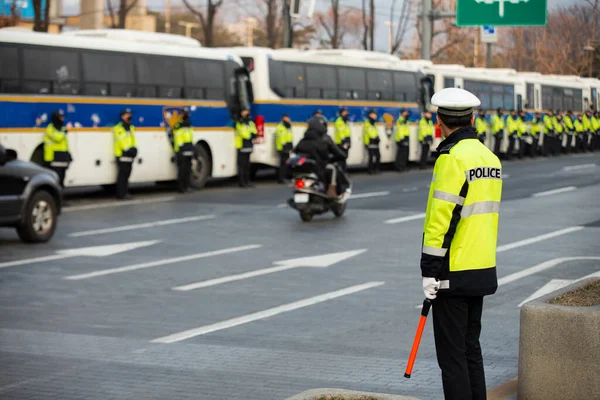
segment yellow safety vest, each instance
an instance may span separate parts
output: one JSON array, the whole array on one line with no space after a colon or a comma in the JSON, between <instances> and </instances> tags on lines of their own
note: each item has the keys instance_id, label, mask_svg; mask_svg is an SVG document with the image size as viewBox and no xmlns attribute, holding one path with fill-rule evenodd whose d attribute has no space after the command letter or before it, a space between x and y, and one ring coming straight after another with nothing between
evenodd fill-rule
<instances>
[{"instance_id":1,"label":"yellow safety vest","mask_svg":"<svg viewBox=\"0 0 600 400\"><path fill-rule=\"evenodd\" d=\"M334 126L335 126L335 143L339 145L346 144L346 143L350 144L351 138L351 129L349 123L347 122L341 116L336 119Z\"/></svg>"},{"instance_id":2,"label":"yellow safety vest","mask_svg":"<svg viewBox=\"0 0 600 400\"><path fill-rule=\"evenodd\" d=\"M279 123L276 128L276 147L277 151L285 151L283 150L290 151L292 148L293 137L292 128L288 129L283 123Z\"/></svg>"},{"instance_id":3,"label":"yellow safety vest","mask_svg":"<svg viewBox=\"0 0 600 400\"><path fill-rule=\"evenodd\" d=\"M425 118L421 118L420 122L419 123L419 135L418 137L420 142L423 142L426 138L431 139L432 139L434 132L434 127L433 122L432 120L428 120Z\"/></svg>"},{"instance_id":4,"label":"yellow safety vest","mask_svg":"<svg viewBox=\"0 0 600 400\"><path fill-rule=\"evenodd\" d=\"M519 125L518 124L517 119L512 117L513 116L508 116L506 122L506 127L508 134L509 135L513 135L511 134L517 133Z\"/></svg>"},{"instance_id":5,"label":"yellow safety vest","mask_svg":"<svg viewBox=\"0 0 600 400\"><path fill-rule=\"evenodd\" d=\"M584 114L582 120L583 118L583 127L585 131L589 131L593 129L592 128L591 118L588 118L588 116Z\"/></svg>"},{"instance_id":6,"label":"yellow safety vest","mask_svg":"<svg viewBox=\"0 0 600 400\"><path fill-rule=\"evenodd\" d=\"M396 142L401 142L406 139L404 138L409 138L410 136L410 129L408 117L406 117L400 116L397 121Z\"/></svg>"},{"instance_id":7,"label":"yellow safety vest","mask_svg":"<svg viewBox=\"0 0 600 400\"><path fill-rule=\"evenodd\" d=\"M548 134L552 133L554 130L554 117L548 116L550 115L545 115L543 118L545 133Z\"/></svg>"},{"instance_id":8,"label":"yellow safety vest","mask_svg":"<svg viewBox=\"0 0 600 400\"><path fill-rule=\"evenodd\" d=\"M189 145L193 144L193 131L194 133L193 127L189 126L183 127L177 123L173 131L173 141L174 151L179 152L182 147L190 147L184 145Z\"/></svg>"},{"instance_id":9,"label":"yellow safety vest","mask_svg":"<svg viewBox=\"0 0 600 400\"><path fill-rule=\"evenodd\" d=\"M370 120L364 120L363 131L364 144L369 147L378 147L377 139L379 138L379 132L375 124L371 124Z\"/></svg>"},{"instance_id":10,"label":"yellow safety vest","mask_svg":"<svg viewBox=\"0 0 600 400\"><path fill-rule=\"evenodd\" d=\"M584 133L585 131L583 121L575 120L574 125L575 133L576 137L579 133Z\"/></svg>"},{"instance_id":11,"label":"yellow safety vest","mask_svg":"<svg viewBox=\"0 0 600 400\"><path fill-rule=\"evenodd\" d=\"M592 130L596 132L597 131L600 129L600 120L594 116L594 117L591 118L591 122Z\"/></svg>"},{"instance_id":12,"label":"yellow safety vest","mask_svg":"<svg viewBox=\"0 0 600 400\"><path fill-rule=\"evenodd\" d=\"M521 117L519 117L516 122L517 124L517 132L519 137L528 134L527 126L524 121Z\"/></svg>"},{"instance_id":13,"label":"yellow safety vest","mask_svg":"<svg viewBox=\"0 0 600 400\"><path fill-rule=\"evenodd\" d=\"M541 131L541 127L540 120L536 118L534 118L531 122L531 126L530 133L534 136L538 136Z\"/></svg>"},{"instance_id":14,"label":"yellow safety vest","mask_svg":"<svg viewBox=\"0 0 600 400\"><path fill-rule=\"evenodd\" d=\"M560 123L555 115L553 118L553 124L555 132L559 135L563 133L564 132L564 128L561 120Z\"/></svg>"},{"instance_id":15,"label":"yellow safety vest","mask_svg":"<svg viewBox=\"0 0 600 400\"><path fill-rule=\"evenodd\" d=\"M121 121L113 128L114 146L114 155L117 159L123 157L123 153L136 146L135 129L133 125L130 125L130 129L128 132ZM134 161L132 160L123 160L126 161ZM129 158L128 156L123 158Z\"/></svg>"},{"instance_id":16,"label":"yellow safety vest","mask_svg":"<svg viewBox=\"0 0 600 400\"><path fill-rule=\"evenodd\" d=\"M239 150L241 149L245 149L245 151L251 152L253 147L252 140L258 133L255 125L253 121L241 122L243 121L238 121L235 126L235 148Z\"/></svg>"},{"instance_id":17,"label":"yellow safety vest","mask_svg":"<svg viewBox=\"0 0 600 400\"><path fill-rule=\"evenodd\" d=\"M492 123L493 132L494 134L498 134L503 133L502 131L504 130L505 126L502 117L497 114L493 116Z\"/></svg>"},{"instance_id":18,"label":"yellow safety vest","mask_svg":"<svg viewBox=\"0 0 600 400\"><path fill-rule=\"evenodd\" d=\"M574 128L573 122L570 116L566 115L563 117L563 121L565 129L569 132L571 132L575 129Z\"/></svg>"},{"instance_id":19,"label":"yellow safety vest","mask_svg":"<svg viewBox=\"0 0 600 400\"><path fill-rule=\"evenodd\" d=\"M476 130L478 134L480 137L486 134L487 132L487 124L484 118L478 116L475 123Z\"/></svg>"},{"instance_id":20,"label":"yellow safety vest","mask_svg":"<svg viewBox=\"0 0 600 400\"><path fill-rule=\"evenodd\" d=\"M449 292L456 295L486 295L494 293L497 288L496 265L496 249L498 229L498 220L502 190L502 168L499 159L484 145L478 140L476 131L471 127L458 129L440 144L440 154L435 164L426 212L421 262L422 277L434 277L440 280L440 294Z\"/></svg>"},{"instance_id":21,"label":"yellow safety vest","mask_svg":"<svg viewBox=\"0 0 600 400\"><path fill-rule=\"evenodd\" d=\"M68 166L68 158L69 146L66 132L66 128L64 125L60 130L56 129L54 125L51 123L47 126L44 138L44 161L53 164L62 164L57 166Z\"/></svg>"}]
</instances>

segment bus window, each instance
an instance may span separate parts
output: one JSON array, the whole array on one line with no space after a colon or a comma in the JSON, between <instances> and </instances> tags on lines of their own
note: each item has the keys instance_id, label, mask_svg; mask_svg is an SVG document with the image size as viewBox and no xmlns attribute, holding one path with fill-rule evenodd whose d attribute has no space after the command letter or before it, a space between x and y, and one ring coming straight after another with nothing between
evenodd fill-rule
<instances>
[{"instance_id":1,"label":"bus window","mask_svg":"<svg viewBox=\"0 0 600 400\"><path fill-rule=\"evenodd\" d=\"M306 76L307 98L318 99L337 99L337 85L336 72L334 67L319 65L306 65Z\"/></svg>"},{"instance_id":2,"label":"bus window","mask_svg":"<svg viewBox=\"0 0 600 400\"><path fill-rule=\"evenodd\" d=\"M292 98L306 98L305 83L305 74L303 65L295 63L290 63L286 62L283 67L284 77L284 89L285 97Z\"/></svg>"},{"instance_id":3,"label":"bus window","mask_svg":"<svg viewBox=\"0 0 600 400\"><path fill-rule=\"evenodd\" d=\"M338 67L339 89L339 95L341 99L356 100L366 98L366 75L364 69L356 68Z\"/></svg>"},{"instance_id":4,"label":"bus window","mask_svg":"<svg viewBox=\"0 0 600 400\"><path fill-rule=\"evenodd\" d=\"M394 92L396 101L419 102L418 95L419 92L416 73L410 72L396 71L393 73L394 79Z\"/></svg>"},{"instance_id":5,"label":"bus window","mask_svg":"<svg viewBox=\"0 0 600 400\"><path fill-rule=\"evenodd\" d=\"M225 92L225 77L223 69L223 62L214 60L186 59L183 63L185 88L185 97L190 98L216 100L224 100Z\"/></svg>"},{"instance_id":6,"label":"bus window","mask_svg":"<svg viewBox=\"0 0 600 400\"><path fill-rule=\"evenodd\" d=\"M92 53L84 52L82 55L82 63L84 74L84 83L83 94L95 96L107 96L132 97L135 92L135 78L133 62L133 56L125 54L117 54L106 52L96 52ZM119 66L115 69L113 66Z\"/></svg>"},{"instance_id":7,"label":"bus window","mask_svg":"<svg viewBox=\"0 0 600 400\"><path fill-rule=\"evenodd\" d=\"M137 71L138 83L142 86L140 89L144 94L143 96L138 93L138 97L158 97L165 98L174 95L181 96L181 90L183 86L183 64L180 59L172 57L137 56L136 67ZM150 95L154 93L154 96Z\"/></svg>"},{"instance_id":8,"label":"bus window","mask_svg":"<svg viewBox=\"0 0 600 400\"><path fill-rule=\"evenodd\" d=\"M0 70L0 93L20 93L21 91L19 77L19 66L18 49L15 47L2 44L0 46Z\"/></svg>"},{"instance_id":9,"label":"bus window","mask_svg":"<svg viewBox=\"0 0 600 400\"><path fill-rule=\"evenodd\" d=\"M77 95L80 91L80 71L77 52L71 51L66 51L48 47L44 49L27 48L23 49L23 75L26 93L49 94L56 94Z\"/></svg>"},{"instance_id":10,"label":"bus window","mask_svg":"<svg viewBox=\"0 0 600 400\"><path fill-rule=\"evenodd\" d=\"M368 100L393 100L393 95L392 76L391 72L383 70L367 70Z\"/></svg>"},{"instance_id":11,"label":"bus window","mask_svg":"<svg viewBox=\"0 0 600 400\"><path fill-rule=\"evenodd\" d=\"M455 79L453 78L446 78L445 76L444 81L444 88L454 88L455 84Z\"/></svg>"}]
</instances>

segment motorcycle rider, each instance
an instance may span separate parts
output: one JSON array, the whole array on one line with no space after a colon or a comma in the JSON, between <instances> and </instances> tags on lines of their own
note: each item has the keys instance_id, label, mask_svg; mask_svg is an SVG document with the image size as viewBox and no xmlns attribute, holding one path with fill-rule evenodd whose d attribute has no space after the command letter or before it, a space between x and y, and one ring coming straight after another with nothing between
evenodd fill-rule
<instances>
[{"instance_id":1,"label":"motorcycle rider","mask_svg":"<svg viewBox=\"0 0 600 400\"><path fill-rule=\"evenodd\" d=\"M313 160L317 163L319 169L318 173L320 179L324 182L328 183L327 192L327 196L333 198L337 198L337 167L329 162L347 159L347 154L340 149L327 134L327 122L323 117L317 116L311 119L308 124L308 128L304 135L303 139L298 143L294 150L294 153L303 155Z\"/></svg>"}]
</instances>

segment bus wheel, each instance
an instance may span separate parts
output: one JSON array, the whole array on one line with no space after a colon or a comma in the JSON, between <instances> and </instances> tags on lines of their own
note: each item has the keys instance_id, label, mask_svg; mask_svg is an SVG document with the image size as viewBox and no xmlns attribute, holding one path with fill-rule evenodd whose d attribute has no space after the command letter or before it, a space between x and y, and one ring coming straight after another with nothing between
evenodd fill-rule
<instances>
[{"instance_id":1,"label":"bus wheel","mask_svg":"<svg viewBox=\"0 0 600 400\"><path fill-rule=\"evenodd\" d=\"M208 151L203 145L200 144L196 146L196 156L192 160L192 173L190 179L190 186L195 189L201 189L205 186L207 181L210 176L211 172L212 161Z\"/></svg>"}]
</instances>

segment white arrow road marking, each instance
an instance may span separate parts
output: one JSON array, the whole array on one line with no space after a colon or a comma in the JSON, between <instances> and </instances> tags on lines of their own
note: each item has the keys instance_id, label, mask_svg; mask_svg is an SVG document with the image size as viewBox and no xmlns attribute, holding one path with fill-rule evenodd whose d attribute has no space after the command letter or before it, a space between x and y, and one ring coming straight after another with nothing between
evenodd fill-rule
<instances>
[{"instance_id":1,"label":"white arrow road marking","mask_svg":"<svg viewBox=\"0 0 600 400\"><path fill-rule=\"evenodd\" d=\"M242 251L254 249L262 247L261 245L248 245L229 248L213 251L166 259L120 267L116 268L92 271L93 272L63 277L67 280L80 280L93 278L108 275L139 270L164 265L176 263L209 257L232 253Z\"/></svg>"},{"instance_id":2,"label":"white arrow road marking","mask_svg":"<svg viewBox=\"0 0 600 400\"><path fill-rule=\"evenodd\" d=\"M572 171L591 168L597 167L595 163L589 163L587 164L575 165L571 166L567 166L562 169L565 171Z\"/></svg>"},{"instance_id":3,"label":"white arrow road marking","mask_svg":"<svg viewBox=\"0 0 600 400\"><path fill-rule=\"evenodd\" d=\"M240 280L247 279L301 267L325 268L342 261L365 252L367 249L335 253L316 256L299 258L275 262L274 264L278 266L256 270L245 273L237 274L209 280L178 286L171 289L178 291L188 291L217 285Z\"/></svg>"},{"instance_id":4,"label":"white arrow road marking","mask_svg":"<svg viewBox=\"0 0 600 400\"><path fill-rule=\"evenodd\" d=\"M366 290L375 287L383 285L386 282L368 282L362 284L331 292L290 303L258 312L219 322L213 324L187 330L152 340L151 342L158 343L165 343L165 344L177 342L201 335L226 329L270 317L280 314L316 304L340 297Z\"/></svg>"},{"instance_id":5,"label":"white arrow road marking","mask_svg":"<svg viewBox=\"0 0 600 400\"><path fill-rule=\"evenodd\" d=\"M101 257L108 256L142 247L151 246L161 241L159 240L154 240L148 241L127 243L111 245L97 246L63 250L57 251L57 254L48 256L25 259L2 263L0 263L0 268L4 268L16 266L42 262L81 256L86 256Z\"/></svg>"},{"instance_id":6,"label":"white arrow road marking","mask_svg":"<svg viewBox=\"0 0 600 400\"><path fill-rule=\"evenodd\" d=\"M355 194L350 195L350 199L357 199L368 198L386 196L390 194L390 192L388 191L383 191L379 192L374 192Z\"/></svg>"},{"instance_id":7,"label":"white arrow road marking","mask_svg":"<svg viewBox=\"0 0 600 400\"><path fill-rule=\"evenodd\" d=\"M385 224L394 224L415 220L422 219L424 218L426 214L424 213L420 213L422 214L417 214L399 218L391 219L384 221Z\"/></svg>"},{"instance_id":8,"label":"white arrow road marking","mask_svg":"<svg viewBox=\"0 0 600 400\"><path fill-rule=\"evenodd\" d=\"M78 206L69 206L62 209L63 212L81 211L89 210L107 208L114 207L127 206L141 204L145 204L163 202L170 201L176 198L172 196L168 196L166 197L158 197L145 199L125 201L118 201L98 203Z\"/></svg>"},{"instance_id":9,"label":"white arrow road marking","mask_svg":"<svg viewBox=\"0 0 600 400\"><path fill-rule=\"evenodd\" d=\"M570 187L565 187L551 190L542 192L535 193L531 196L533 197L540 197L545 196L562 193L576 190L577 188L574 186L568 186Z\"/></svg>"},{"instance_id":10,"label":"white arrow road marking","mask_svg":"<svg viewBox=\"0 0 600 400\"><path fill-rule=\"evenodd\" d=\"M152 222L128 225L110 228L101 229L86 231L70 233L68 237L78 237L125 231L149 228L188 222L192 222L204 220L214 219L215 215L200 215L202 216L189 217L174 219L156 221Z\"/></svg>"}]
</instances>

